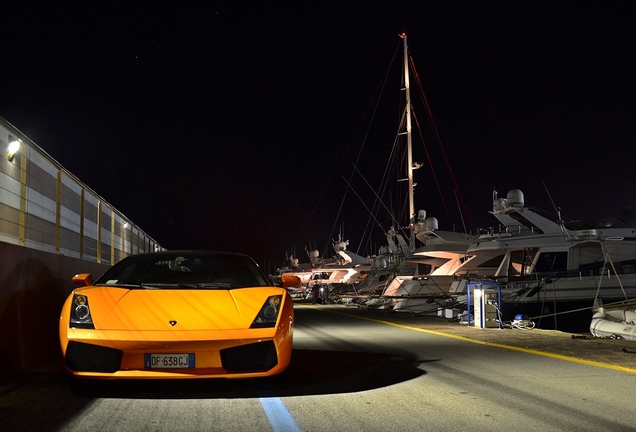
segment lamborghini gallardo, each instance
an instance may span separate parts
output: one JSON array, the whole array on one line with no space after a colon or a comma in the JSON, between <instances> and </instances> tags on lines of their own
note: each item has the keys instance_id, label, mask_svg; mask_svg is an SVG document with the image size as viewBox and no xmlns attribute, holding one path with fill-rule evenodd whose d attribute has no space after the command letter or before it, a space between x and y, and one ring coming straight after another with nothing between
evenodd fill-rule
<instances>
[{"instance_id":1,"label":"lamborghini gallardo","mask_svg":"<svg viewBox=\"0 0 636 432\"><path fill-rule=\"evenodd\" d=\"M236 378L264 377L280 374L288 368L291 359L294 318L292 301L285 288L275 286L250 257L242 254L208 251L163 251L129 256L117 263L94 282L90 274L78 274L72 279L79 286L68 296L61 311L59 332L63 371L73 378L110 379Z\"/></svg>"}]
</instances>

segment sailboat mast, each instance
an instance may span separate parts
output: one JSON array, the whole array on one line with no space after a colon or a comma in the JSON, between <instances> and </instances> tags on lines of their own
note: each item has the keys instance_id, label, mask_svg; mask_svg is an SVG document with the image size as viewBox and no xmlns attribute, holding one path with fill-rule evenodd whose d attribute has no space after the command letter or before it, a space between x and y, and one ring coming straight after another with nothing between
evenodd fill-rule
<instances>
[{"instance_id":1,"label":"sailboat mast","mask_svg":"<svg viewBox=\"0 0 636 432\"><path fill-rule=\"evenodd\" d=\"M406 113L405 111L406 121L407 149L407 159L408 168L407 172L409 200L409 223L410 235L409 246L413 251L415 248L415 237L414 226L415 220L414 197L413 167L412 152L411 110L408 57L407 37L405 33L400 34L404 41L404 80L406 104Z\"/></svg>"}]
</instances>

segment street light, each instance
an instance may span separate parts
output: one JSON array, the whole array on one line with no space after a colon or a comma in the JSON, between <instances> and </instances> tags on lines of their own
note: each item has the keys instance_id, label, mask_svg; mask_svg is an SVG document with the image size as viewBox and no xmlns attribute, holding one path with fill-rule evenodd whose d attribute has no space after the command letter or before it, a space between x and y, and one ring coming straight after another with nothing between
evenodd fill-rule
<instances>
[{"instance_id":1,"label":"street light","mask_svg":"<svg viewBox=\"0 0 636 432\"><path fill-rule=\"evenodd\" d=\"M12 162L16 152L19 150L21 141L18 139L13 141L8 145L7 150L7 159Z\"/></svg>"}]
</instances>

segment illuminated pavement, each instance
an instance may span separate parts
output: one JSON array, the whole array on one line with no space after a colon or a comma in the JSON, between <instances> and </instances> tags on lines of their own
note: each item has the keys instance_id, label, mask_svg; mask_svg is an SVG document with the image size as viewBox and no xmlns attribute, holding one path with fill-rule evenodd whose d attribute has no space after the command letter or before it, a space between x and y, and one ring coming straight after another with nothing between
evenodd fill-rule
<instances>
[{"instance_id":1,"label":"illuminated pavement","mask_svg":"<svg viewBox=\"0 0 636 432\"><path fill-rule=\"evenodd\" d=\"M593 338L589 335L568 333L552 330L533 329L529 330L488 328L481 329L440 317L423 316L410 313L363 309L352 306L332 305L318 305L313 307L326 311L345 314L395 325L416 328L425 331L464 338L472 341L504 346L551 355L571 357L577 359L623 368L636 369L636 341L632 341L600 338Z\"/></svg>"},{"instance_id":2,"label":"illuminated pavement","mask_svg":"<svg viewBox=\"0 0 636 432\"><path fill-rule=\"evenodd\" d=\"M42 430L47 431L130 431L166 430L271 431L275 432L360 430L369 431L475 430L556 431L634 430L632 401L629 397L636 382L636 355L631 353L635 343L615 340L573 339L571 334L544 330L477 329L444 319L378 310L368 310L339 305L297 305L293 357L289 376L282 380L212 380L121 382L109 384L91 397L80 397L73 394L55 366L0 379L0 428L4 431Z\"/></svg>"}]
</instances>

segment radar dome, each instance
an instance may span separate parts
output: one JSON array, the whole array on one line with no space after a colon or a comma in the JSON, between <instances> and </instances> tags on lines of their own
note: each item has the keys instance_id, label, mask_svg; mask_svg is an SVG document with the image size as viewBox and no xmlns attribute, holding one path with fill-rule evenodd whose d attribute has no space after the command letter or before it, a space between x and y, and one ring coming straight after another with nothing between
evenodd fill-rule
<instances>
[{"instance_id":1,"label":"radar dome","mask_svg":"<svg viewBox=\"0 0 636 432\"><path fill-rule=\"evenodd\" d=\"M339 242L335 243L334 247L336 251L342 251L346 250L346 249L348 242Z\"/></svg>"},{"instance_id":2,"label":"radar dome","mask_svg":"<svg viewBox=\"0 0 636 432\"><path fill-rule=\"evenodd\" d=\"M437 230L439 225L438 222L437 218L433 217L430 217L425 220L425 225L426 229L433 230Z\"/></svg>"},{"instance_id":3,"label":"radar dome","mask_svg":"<svg viewBox=\"0 0 636 432\"><path fill-rule=\"evenodd\" d=\"M506 200L507 200L507 206L510 207L519 205L522 206L524 205L524 196L522 191L518 189L513 189L508 192Z\"/></svg>"},{"instance_id":4,"label":"radar dome","mask_svg":"<svg viewBox=\"0 0 636 432\"><path fill-rule=\"evenodd\" d=\"M387 261L386 259L382 257L379 257L374 260L373 261L373 266L378 269L386 269L388 266Z\"/></svg>"}]
</instances>

